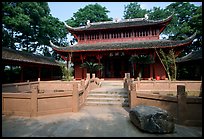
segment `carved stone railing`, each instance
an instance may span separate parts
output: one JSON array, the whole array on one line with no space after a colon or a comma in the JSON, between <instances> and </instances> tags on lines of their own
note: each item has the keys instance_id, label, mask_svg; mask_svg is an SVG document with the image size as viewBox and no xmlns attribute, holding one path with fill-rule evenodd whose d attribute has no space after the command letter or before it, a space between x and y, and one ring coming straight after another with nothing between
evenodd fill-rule
<instances>
[{"instance_id":1,"label":"carved stone railing","mask_svg":"<svg viewBox=\"0 0 204 139\"><path fill-rule=\"evenodd\" d=\"M195 126L198 125L198 126L202 125L202 82L200 81L145 81L134 81L134 79L129 78L128 74L126 74L124 80L124 86L128 91L129 106L132 108L136 106L141 105L156 106L164 109L170 112L175 117L175 121L179 124Z\"/></svg>"},{"instance_id":2,"label":"carved stone railing","mask_svg":"<svg viewBox=\"0 0 204 139\"><path fill-rule=\"evenodd\" d=\"M86 80L76 81L49 81L27 82L23 83L3 84L2 87L2 113L6 115L14 115L35 117L36 116L51 114L66 112L78 112L85 102L87 96L90 90L95 88L100 87L101 80L97 78L90 79L90 74L87 74Z\"/></svg>"}]
</instances>

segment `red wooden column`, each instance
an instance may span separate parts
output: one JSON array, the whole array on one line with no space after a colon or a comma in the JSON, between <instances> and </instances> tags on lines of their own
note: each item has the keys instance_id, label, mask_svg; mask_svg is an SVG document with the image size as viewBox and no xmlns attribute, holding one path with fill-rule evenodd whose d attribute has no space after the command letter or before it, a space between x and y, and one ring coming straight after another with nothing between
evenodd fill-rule
<instances>
[{"instance_id":1,"label":"red wooden column","mask_svg":"<svg viewBox=\"0 0 204 139\"><path fill-rule=\"evenodd\" d=\"M150 78L153 79L153 77L154 73L152 72L154 72L153 67L154 64L150 64ZM154 57L155 59L154 54L151 54L150 55L153 59Z\"/></svg>"},{"instance_id":2,"label":"red wooden column","mask_svg":"<svg viewBox=\"0 0 204 139\"><path fill-rule=\"evenodd\" d=\"M51 68L51 78L49 79L54 80L56 79L53 77L53 73L54 71L53 70L53 66L49 67Z\"/></svg>"},{"instance_id":3,"label":"red wooden column","mask_svg":"<svg viewBox=\"0 0 204 139\"><path fill-rule=\"evenodd\" d=\"M23 65L19 65L21 66L21 77L20 82L23 82L24 76L24 66Z\"/></svg>"},{"instance_id":4,"label":"red wooden column","mask_svg":"<svg viewBox=\"0 0 204 139\"><path fill-rule=\"evenodd\" d=\"M38 77L40 80L41 76L41 67L39 65L38 70Z\"/></svg>"},{"instance_id":5,"label":"red wooden column","mask_svg":"<svg viewBox=\"0 0 204 139\"><path fill-rule=\"evenodd\" d=\"M70 61L71 64L72 54L73 53L68 53L67 64L68 62L67 66L68 69L69 67L68 63L69 64L68 60L69 61Z\"/></svg>"},{"instance_id":6,"label":"red wooden column","mask_svg":"<svg viewBox=\"0 0 204 139\"><path fill-rule=\"evenodd\" d=\"M86 76L86 71L85 73L84 68L82 68L82 78L83 80ZM82 64L83 64L86 57L84 54L84 57L81 53L80 58L82 62Z\"/></svg>"},{"instance_id":7,"label":"red wooden column","mask_svg":"<svg viewBox=\"0 0 204 139\"><path fill-rule=\"evenodd\" d=\"M98 61L99 66L101 63L101 61L100 61L102 57L103 56L99 54L95 57L99 60ZM98 73L98 77L101 78L101 70L99 70Z\"/></svg>"},{"instance_id":8,"label":"red wooden column","mask_svg":"<svg viewBox=\"0 0 204 139\"><path fill-rule=\"evenodd\" d=\"M153 75L154 77L152 78L156 78L156 71L155 67L156 59L156 52L154 50L153 58L154 56L155 63L153 65L153 69L152 67L153 71Z\"/></svg>"},{"instance_id":9,"label":"red wooden column","mask_svg":"<svg viewBox=\"0 0 204 139\"><path fill-rule=\"evenodd\" d=\"M80 55L80 58L82 62L82 65L84 63L83 60L84 59L82 55ZM84 79L84 68L82 68L82 79Z\"/></svg>"}]
</instances>

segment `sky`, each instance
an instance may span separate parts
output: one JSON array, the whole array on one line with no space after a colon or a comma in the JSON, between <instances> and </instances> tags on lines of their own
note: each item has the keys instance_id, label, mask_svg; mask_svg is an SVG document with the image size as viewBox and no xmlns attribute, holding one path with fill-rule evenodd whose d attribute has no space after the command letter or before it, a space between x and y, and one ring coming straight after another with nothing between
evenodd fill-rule
<instances>
[{"instance_id":1,"label":"sky","mask_svg":"<svg viewBox=\"0 0 204 139\"><path fill-rule=\"evenodd\" d=\"M73 13L76 13L80 8L84 8L85 6L89 4L93 4L97 3L104 7L105 7L111 12L107 13L108 17L112 17L113 19L117 18L119 19L123 18L124 12L124 6L129 4L131 2L48 2L49 7L51 11L52 16L56 17L57 18L61 21L64 21L73 17ZM173 2L138 2L143 9L152 9L153 7L157 7L164 8ZM203 5L202 4L202 2L189 2L191 3L197 6Z\"/></svg>"}]
</instances>

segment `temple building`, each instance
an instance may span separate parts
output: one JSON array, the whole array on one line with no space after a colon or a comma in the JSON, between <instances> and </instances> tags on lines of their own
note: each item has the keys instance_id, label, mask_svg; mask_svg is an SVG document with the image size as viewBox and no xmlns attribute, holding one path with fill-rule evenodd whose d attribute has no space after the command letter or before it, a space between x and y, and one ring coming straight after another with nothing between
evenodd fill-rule
<instances>
[{"instance_id":1,"label":"temple building","mask_svg":"<svg viewBox=\"0 0 204 139\"><path fill-rule=\"evenodd\" d=\"M155 49L174 49L177 55L185 48L183 47L190 45L195 37L195 34L185 40L181 40L177 41L160 39L159 37L162 32L169 23L173 17L173 13L172 15L162 20L149 20L146 18L137 18L133 19L119 20L103 22L99 22L93 23L87 22L87 25L73 28L65 23L67 29L74 37L78 43L75 45L65 47L61 47L57 46L51 42L50 43L52 47L64 60L73 62L74 66L74 75L75 79L82 79L86 77L87 69L81 68L81 64L87 61L102 64L104 68L96 73L96 76L100 78L123 78L125 73L130 73L131 77L136 78L139 76L144 79L150 78L154 79L159 76L160 79L164 79L167 77L166 72L156 53ZM130 58L136 55L147 56L151 58L153 62L148 63L144 64L136 64L131 62Z\"/></svg>"},{"instance_id":2,"label":"temple building","mask_svg":"<svg viewBox=\"0 0 204 139\"><path fill-rule=\"evenodd\" d=\"M2 77L2 83L12 83L19 82L34 81L38 81L39 78L41 81L52 80L58 80L62 78L61 68L60 67L60 63L58 62L54 59L50 57L48 57L37 55L22 51L19 51L11 49L4 47L2 47L2 68L3 72Z\"/></svg>"}]
</instances>

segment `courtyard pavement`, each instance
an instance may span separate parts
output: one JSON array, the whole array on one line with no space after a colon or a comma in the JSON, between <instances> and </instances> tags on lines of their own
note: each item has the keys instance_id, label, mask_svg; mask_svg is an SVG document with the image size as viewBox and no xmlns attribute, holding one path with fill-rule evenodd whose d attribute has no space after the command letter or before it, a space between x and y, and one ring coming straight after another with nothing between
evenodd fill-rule
<instances>
[{"instance_id":1,"label":"courtyard pavement","mask_svg":"<svg viewBox=\"0 0 204 139\"><path fill-rule=\"evenodd\" d=\"M136 127L132 124L129 118L129 108L116 106L83 106L78 113L70 112L43 116L32 118L16 116L6 116L2 115L2 137L202 137L202 127L190 127L178 125L175 126L175 132L170 134L154 134L146 133L141 131Z\"/></svg>"}]
</instances>

